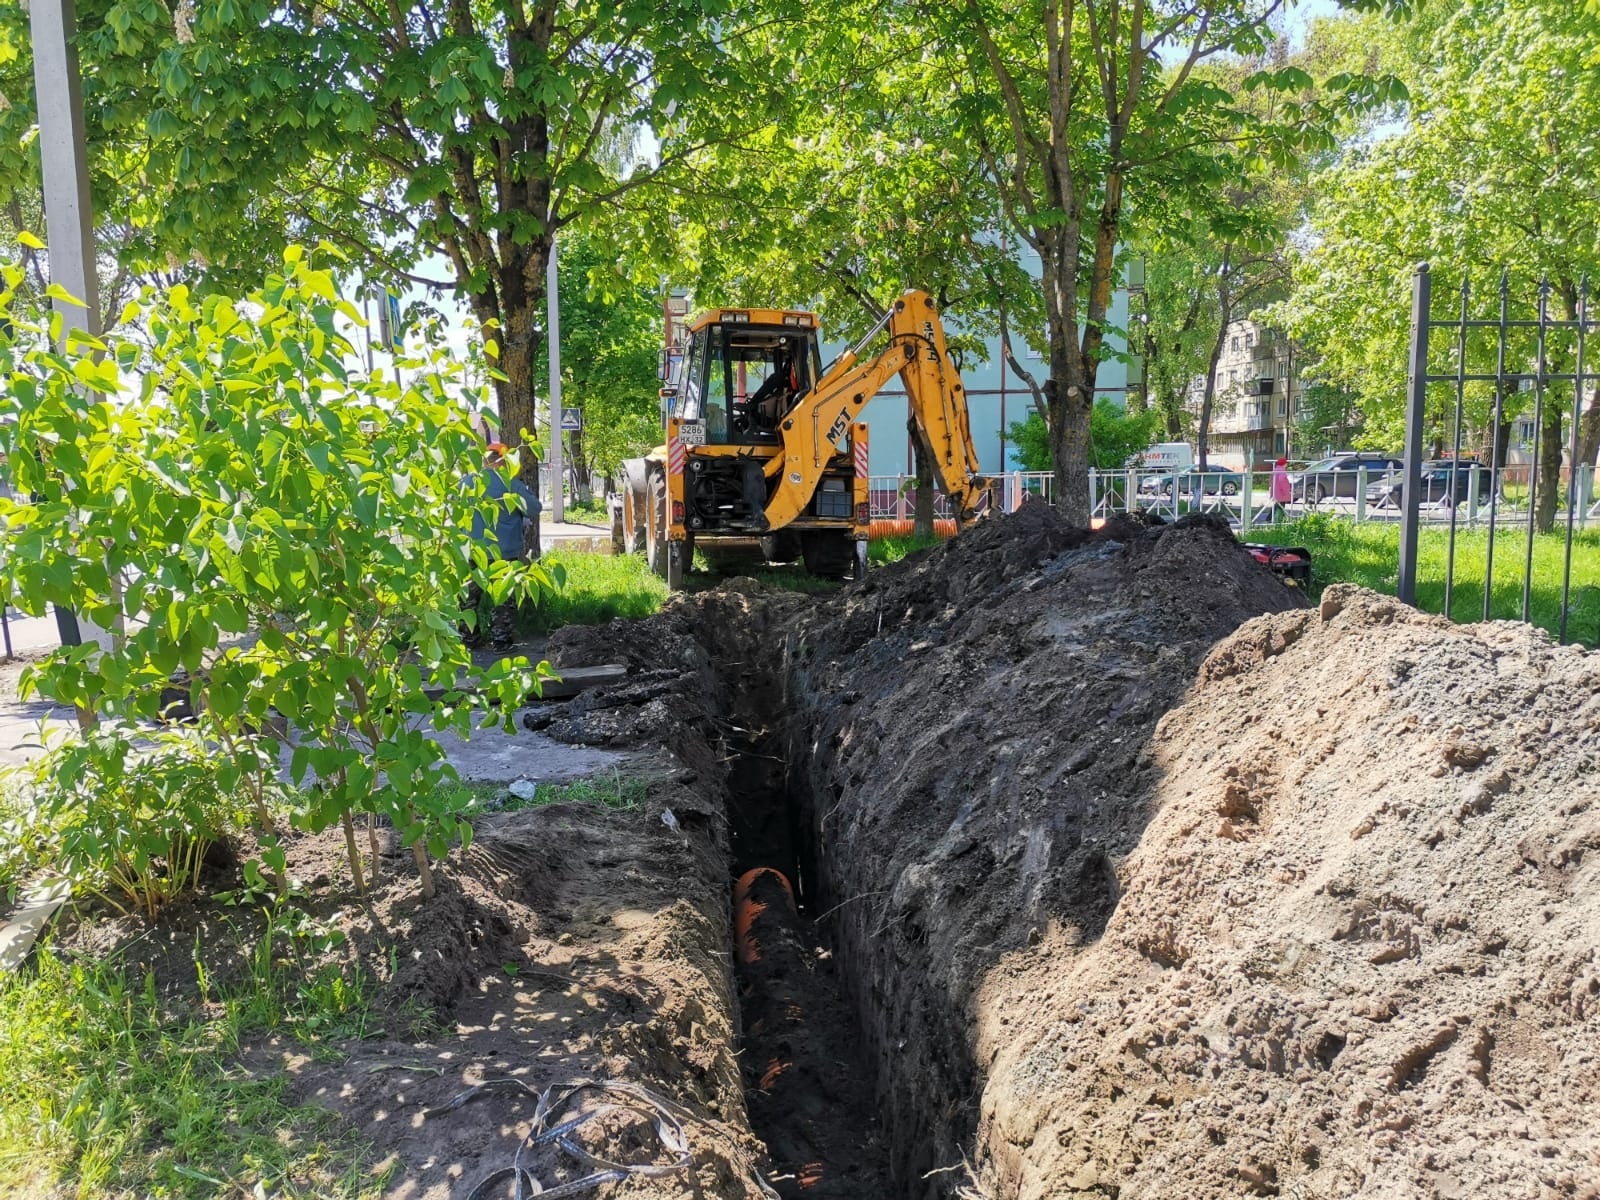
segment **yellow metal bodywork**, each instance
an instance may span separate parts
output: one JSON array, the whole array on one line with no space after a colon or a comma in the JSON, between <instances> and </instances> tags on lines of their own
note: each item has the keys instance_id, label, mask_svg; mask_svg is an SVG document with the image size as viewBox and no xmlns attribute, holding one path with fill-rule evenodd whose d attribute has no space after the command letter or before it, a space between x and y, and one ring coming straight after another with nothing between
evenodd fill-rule
<instances>
[{"instance_id":1,"label":"yellow metal bodywork","mask_svg":"<svg viewBox=\"0 0 1600 1200\"><path fill-rule=\"evenodd\" d=\"M981 475L971 436L964 386L948 355L944 327L931 296L914 288L901 294L886 319L890 346L863 364L854 352L845 352L779 422L780 443L771 445L714 444L685 447L675 471L671 447L678 438L679 418L669 420L668 442L652 450L646 459L666 472L669 503L668 538L676 542L688 536L682 521L685 488L681 466L690 457L763 459L763 475L776 483L764 511L770 532L790 527L851 529L864 538L870 517L870 478L857 464L866 462L867 426L858 419L863 408L896 374L902 378L911 412L932 447L940 483L953 501L959 526L975 519L991 482ZM734 324L816 330L816 317L806 311L752 308L709 310L687 325L691 334L738 314ZM852 517L825 518L806 513L825 474L852 471ZM840 439L847 439L846 451L839 451Z\"/></svg>"},{"instance_id":2,"label":"yellow metal bodywork","mask_svg":"<svg viewBox=\"0 0 1600 1200\"><path fill-rule=\"evenodd\" d=\"M781 421L782 455L768 462L765 469L769 477L781 471L783 476L764 511L772 529L783 528L805 509L839 440L864 407L896 374L902 378L911 411L934 451L935 468L956 509L959 526L975 519L990 482L979 473L977 454L972 442L964 385L948 356L944 328L932 298L920 290L908 290L896 301L888 319L889 347L864 364L847 351Z\"/></svg>"}]
</instances>

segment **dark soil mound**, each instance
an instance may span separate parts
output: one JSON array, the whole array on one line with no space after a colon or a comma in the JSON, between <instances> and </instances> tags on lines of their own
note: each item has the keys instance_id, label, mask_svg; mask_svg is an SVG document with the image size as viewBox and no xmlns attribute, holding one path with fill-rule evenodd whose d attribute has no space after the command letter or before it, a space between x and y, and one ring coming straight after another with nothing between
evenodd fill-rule
<instances>
[{"instance_id":1,"label":"dark soil mound","mask_svg":"<svg viewBox=\"0 0 1600 1200\"><path fill-rule=\"evenodd\" d=\"M1001 956L1048 939L1059 945L1084 945L1099 937L1118 900L1116 864L1139 843L1157 773L1149 746L1158 719L1179 701L1207 651L1252 616L1302 607L1306 600L1255 563L1220 522L1201 520L1150 529L1126 523L1091 534L1072 528L1041 504L983 525L953 542L878 574L805 622L792 683L794 763L802 765L812 833L841 952L873 1044L896 1174L903 1181L958 1162L976 1124L982 1064L975 1060L973 1030L980 1017L977 989ZM960 1181L947 1175L927 1185L941 1194Z\"/></svg>"}]
</instances>

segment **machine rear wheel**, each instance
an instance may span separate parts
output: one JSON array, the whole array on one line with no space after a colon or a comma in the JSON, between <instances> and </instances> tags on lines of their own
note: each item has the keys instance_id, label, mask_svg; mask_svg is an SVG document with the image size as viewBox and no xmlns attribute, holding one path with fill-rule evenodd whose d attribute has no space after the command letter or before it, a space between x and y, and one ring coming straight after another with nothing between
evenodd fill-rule
<instances>
[{"instance_id":1,"label":"machine rear wheel","mask_svg":"<svg viewBox=\"0 0 1600 1200\"><path fill-rule=\"evenodd\" d=\"M776 563L792 562L801 557L802 550L800 538L794 530L782 530L776 533L764 535L760 538L761 551L766 561Z\"/></svg>"},{"instance_id":2,"label":"machine rear wheel","mask_svg":"<svg viewBox=\"0 0 1600 1200\"><path fill-rule=\"evenodd\" d=\"M647 556L651 569L664 580L668 578L668 565L669 543L667 535L668 521L668 491L664 471L652 470L649 475L648 488L649 499Z\"/></svg>"},{"instance_id":3,"label":"machine rear wheel","mask_svg":"<svg viewBox=\"0 0 1600 1200\"><path fill-rule=\"evenodd\" d=\"M643 460L631 460L623 463L619 476L622 505L622 536L624 553L645 554L649 546L648 493L645 464Z\"/></svg>"},{"instance_id":4,"label":"machine rear wheel","mask_svg":"<svg viewBox=\"0 0 1600 1200\"><path fill-rule=\"evenodd\" d=\"M854 540L846 534L830 531L808 531L801 534L801 553L807 572L815 577L836 579L845 577L853 572L855 560Z\"/></svg>"}]
</instances>

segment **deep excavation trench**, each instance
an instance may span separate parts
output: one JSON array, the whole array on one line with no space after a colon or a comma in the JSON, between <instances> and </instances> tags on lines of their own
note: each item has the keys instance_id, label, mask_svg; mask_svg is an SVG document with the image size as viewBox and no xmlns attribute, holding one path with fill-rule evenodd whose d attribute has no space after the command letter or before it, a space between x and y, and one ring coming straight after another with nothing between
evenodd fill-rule
<instances>
[{"instance_id":1,"label":"deep excavation trench","mask_svg":"<svg viewBox=\"0 0 1600 1200\"><path fill-rule=\"evenodd\" d=\"M733 694L733 711L750 724L730 729L726 745L736 967L741 1034L740 1057L751 1126L770 1151L773 1184L784 1197L853 1198L891 1195L890 1148L884 1140L866 1042L846 993L847 974L829 934L825 865L817 860L807 828L812 806L790 784L806 775L791 769L791 749L781 705L785 690L781 671L718 664Z\"/></svg>"},{"instance_id":2,"label":"deep excavation trench","mask_svg":"<svg viewBox=\"0 0 1600 1200\"><path fill-rule=\"evenodd\" d=\"M674 600L648 621L558 632L556 665L624 662L629 679L557 706L534 725L570 741L664 753L662 849L699 857L672 912L713 910L740 879L738 909L704 916L703 1005L683 1006L653 1040L628 1043L633 1070L663 1078L765 1139L778 1188L789 1197L1224 1200L1245 1196L1600 1197L1599 1061L1600 814L1590 793L1600 755L1600 670L1596 658L1505 622L1461 628L1357 589L1330 587L1316 607L1257 564L1220 520L1077 530L1044 505L1026 505L825 598L779 594L748 578ZM755 1186L710 1171L699 1195L753 1198ZM730 988L724 938L747 958ZM741 993L743 1036L732 1031L730 991ZM682 952L664 943L648 949L666 965Z\"/></svg>"},{"instance_id":3,"label":"deep excavation trench","mask_svg":"<svg viewBox=\"0 0 1600 1200\"><path fill-rule=\"evenodd\" d=\"M1039 1132L1056 1115L1061 1069L1049 1040L1087 1010L1072 997L1074 964L1104 938L1122 892L1115 867L1140 844L1163 773L1150 741L1208 653L1252 615L1304 608L1306 601L1255 563L1221 523L1113 527L1091 534L1066 524L1045 506L1027 506L826 599L778 594L749 579L669 603L659 618L561 634L551 642L560 664L625 662L628 684L572 702L538 727L583 744L658 746L674 755L698 800L675 798L684 830L701 829L726 860L734 941L742 1033L737 1043L750 1127L766 1144L783 1194L945 1200L970 1186L996 1196L1117 1195L1115 1181L1091 1182L1082 1138ZM1096 1129L1094 1113L1130 1091L1118 1082L1070 1118ZM1159 965L1164 941L1141 933L1126 954Z\"/></svg>"}]
</instances>

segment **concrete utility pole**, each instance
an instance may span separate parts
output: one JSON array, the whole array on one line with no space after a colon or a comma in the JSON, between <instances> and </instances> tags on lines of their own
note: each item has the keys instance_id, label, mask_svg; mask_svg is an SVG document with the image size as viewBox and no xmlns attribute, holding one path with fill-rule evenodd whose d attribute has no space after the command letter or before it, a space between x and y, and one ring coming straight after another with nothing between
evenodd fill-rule
<instances>
[{"instance_id":1,"label":"concrete utility pole","mask_svg":"<svg viewBox=\"0 0 1600 1200\"><path fill-rule=\"evenodd\" d=\"M53 308L61 318L63 347L70 346L75 329L95 337L100 331L98 284L80 74L75 44L76 25L74 0L31 0L30 17L40 135L46 232L51 281L82 302L82 306L54 299ZM58 624L62 645L80 645L81 637L74 613L57 607Z\"/></svg>"},{"instance_id":2,"label":"concrete utility pole","mask_svg":"<svg viewBox=\"0 0 1600 1200\"><path fill-rule=\"evenodd\" d=\"M551 478L551 520L558 523L564 521L564 502L562 436L563 416L560 377L560 340L558 270L555 241L552 237L547 262L547 317L548 335L550 444L548 454Z\"/></svg>"}]
</instances>

